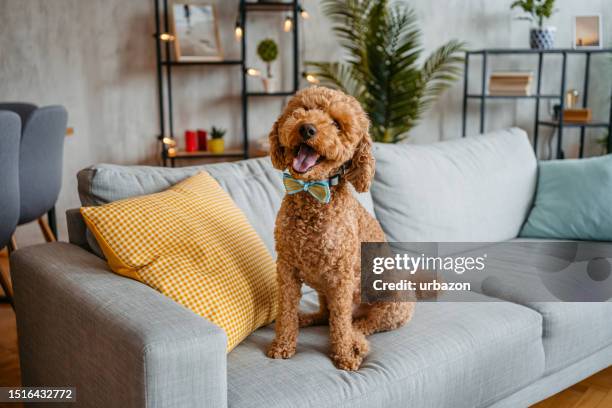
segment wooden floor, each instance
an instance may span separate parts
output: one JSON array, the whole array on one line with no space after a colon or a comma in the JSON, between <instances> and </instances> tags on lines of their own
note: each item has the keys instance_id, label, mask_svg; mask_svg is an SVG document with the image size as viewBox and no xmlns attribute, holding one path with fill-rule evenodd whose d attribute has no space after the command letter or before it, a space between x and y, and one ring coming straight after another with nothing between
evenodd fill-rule
<instances>
[{"instance_id":1,"label":"wooden floor","mask_svg":"<svg viewBox=\"0 0 612 408\"><path fill-rule=\"evenodd\" d=\"M539 403L532 406L532 408L555 408L559 407L586 408L612 408L612 366L559 393Z\"/></svg>"},{"instance_id":2,"label":"wooden floor","mask_svg":"<svg viewBox=\"0 0 612 408\"><path fill-rule=\"evenodd\" d=\"M612 408L612 366L567 389L533 406L535 408ZM7 304L1 304L0 309L0 386L15 386L20 384L20 376L15 319L12 308ZM8 261L5 253L0 253L0 267L6 276L8 269ZM16 404L5 405L10 408L17 408Z\"/></svg>"},{"instance_id":3,"label":"wooden floor","mask_svg":"<svg viewBox=\"0 0 612 408\"><path fill-rule=\"evenodd\" d=\"M19 364L17 340L17 334L14 311L9 304L0 304L0 386L18 386L21 384ZM8 277L8 261L6 251L0 252L0 272L3 276ZM6 404L0 403L0 408L21 408L23 404ZM5 295L0 286L0 296Z\"/></svg>"}]
</instances>

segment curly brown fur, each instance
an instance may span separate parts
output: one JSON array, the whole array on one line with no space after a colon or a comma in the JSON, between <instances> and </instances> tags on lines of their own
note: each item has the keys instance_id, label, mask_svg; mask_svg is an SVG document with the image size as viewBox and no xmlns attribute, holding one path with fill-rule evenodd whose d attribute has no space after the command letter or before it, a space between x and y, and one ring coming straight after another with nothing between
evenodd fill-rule
<instances>
[{"instance_id":1,"label":"curly brown fur","mask_svg":"<svg viewBox=\"0 0 612 408\"><path fill-rule=\"evenodd\" d=\"M275 235L277 255L277 270L280 293L279 312L276 322L276 336L266 353L273 358L290 358L295 352L299 327L329 323L330 329L331 357L338 369L357 370L369 350L365 335L397 328L409 321L414 309L414 302L360 304L360 243L370 241L384 242L385 237L380 225L354 198L347 181L359 192L367 191L373 178L375 161L371 153L372 143L368 133L369 121L361 106L354 98L337 91L321 87L311 87L299 92L291 99L270 133L271 157L274 166L280 170L288 169L294 178L308 181L326 179L339 173L343 166L347 166L346 173L332 190L330 203L326 204L320 202L306 192L285 196L276 221ZM320 311L310 314L300 314L298 308L302 283L306 283L319 293ZM300 148L305 143L320 156L315 165L299 172L294 168ZM305 124L313 125L317 134L304 136L300 129Z\"/></svg>"}]
</instances>

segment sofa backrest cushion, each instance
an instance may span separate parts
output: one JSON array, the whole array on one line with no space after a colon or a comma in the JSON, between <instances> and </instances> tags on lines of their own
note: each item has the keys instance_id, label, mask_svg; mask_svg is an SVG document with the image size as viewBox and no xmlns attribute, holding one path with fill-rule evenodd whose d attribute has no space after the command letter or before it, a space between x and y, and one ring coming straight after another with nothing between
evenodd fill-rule
<instances>
[{"instance_id":1,"label":"sofa backrest cushion","mask_svg":"<svg viewBox=\"0 0 612 408\"><path fill-rule=\"evenodd\" d=\"M390 241L410 242L449 241L474 241L491 242L511 239L517 236L532 204L537 178L537 163L526 133L518 128L512 128L478 136L426 145L404 144L376 144L374 150L376 161L376 175L371 190L377 217Z\"/></svg>"},{"instance_id":2,"label":"sofa backrest cushion","mask_svg":"<svg viewBox=\"0 0 612 408\"><path fill-rule=\"evenodd\" d=\"M83 206L96 206L131 197L159 192L203 170L209 173L230 196L236 204L243 212L275 258L273 229L276 217L284 192L281 172L273 168L269 157L240 161L179 168L172 168L145 166L126 166L106 164L95 165L80 171L77 176L79 196ZM364 194L356 194L361 203L370 213L374 213L372 199L369 192ZM95 241L91 235L88 241L96 254ZM74 236L70 240L81 241Z\"/></svg>"}]
</instances>

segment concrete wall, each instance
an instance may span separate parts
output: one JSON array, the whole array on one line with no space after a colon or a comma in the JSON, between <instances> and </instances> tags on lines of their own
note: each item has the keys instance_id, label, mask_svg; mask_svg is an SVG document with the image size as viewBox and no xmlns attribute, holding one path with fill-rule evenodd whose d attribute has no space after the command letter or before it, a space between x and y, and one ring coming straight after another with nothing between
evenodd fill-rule
<instances>
[{"instance_id":1,"label":"concrete wall","mask_svg":"<svg viewBox=\"0 0 612 408\"><path fill-rule=\"evenodd\" d=\"M66 139L63 188L58 204L60 216L67 208L78 206L75 175L78 170L93 163L158 164L158 151L155 136L158 132L154 43L151 35L154 31L153 0L0 0L0 100L30 101L39 104L64 104L70 113L69 125L75 128L75 135ZM508 6L511 1L463 0L415 0L409 2L416 10L424 33L423 42L426 52L453 38L467 41L471 48L494 47L527 47L529 23L515 20ZM186 128L209 127L214 124L228 129L227 143L231 146L240 142L240 76L238 67L185 67L175 72L175 130L180 134ZM420 125L413 130L410 141L419 143L460 137L462 81L459 81L426 116ZM341 55L326 18L321 15L318 0L303 0L311 18L302 22L302 58L312 60L336 59ZM558 10L549 24L557 27L557 46L566 47L571 44L572 16L577 14L602 13L604 26L604 45L612 42L612 10L608 0L558 0ZM533 102L492 101L488 108L488 129L517 125L532 131ZM249 20L249 64L263 68L254 56L256 42L270 36L278 41L282 50L290 50L291 37L280 29L284 15L259 15ZM253 139L265 137L283 102L279 99L260 98L251 100L250 130ZM600 58L594 58L591 91L596 116L604 119L607 111L612 67ZM239 48L233 37L237 1L218 0L222 42L226 58L238 56ZM536 69L536 60L527 58L499 58L492 62L492 69ZM545 89L554 92L558 86L560 73L558 59L551 58L545 65ZM568 87L582 88L583 61L572 59L568 76ZM288 84L291 64L288 53L275 67L275 73ZM38 234L31 226L20 229L19 239L27 243L40 240ZM471 102L469 132L477 132L477 103ZM478 84L478 67L475 63L470 73L471 84ZM567 138L567 146L575 143L576 133ZM255 81L249 84L254 88L262 85ZM551 131L543 129L544 137Z\"/></svg>"}]
</instances>

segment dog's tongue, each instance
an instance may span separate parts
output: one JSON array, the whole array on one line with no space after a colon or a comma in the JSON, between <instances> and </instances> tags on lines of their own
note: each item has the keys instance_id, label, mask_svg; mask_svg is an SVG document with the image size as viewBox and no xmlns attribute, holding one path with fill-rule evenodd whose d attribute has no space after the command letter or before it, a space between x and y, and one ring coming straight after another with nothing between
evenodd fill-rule
<instances>
[{"instance_id":1,"label":"dog's tongue","mask_svg":"<svg viewBox=\"0 0 612 408\"><path fill-rule=\"evenodd\" d=\"M316 153L314 149L309 146L305 144L301 144L300 148L296 157L294 158L292 166L294 170L300 173L303 173L307 171L316 164L317 159L319 158L319 154Z\"/></svg>"}]
</instances>

